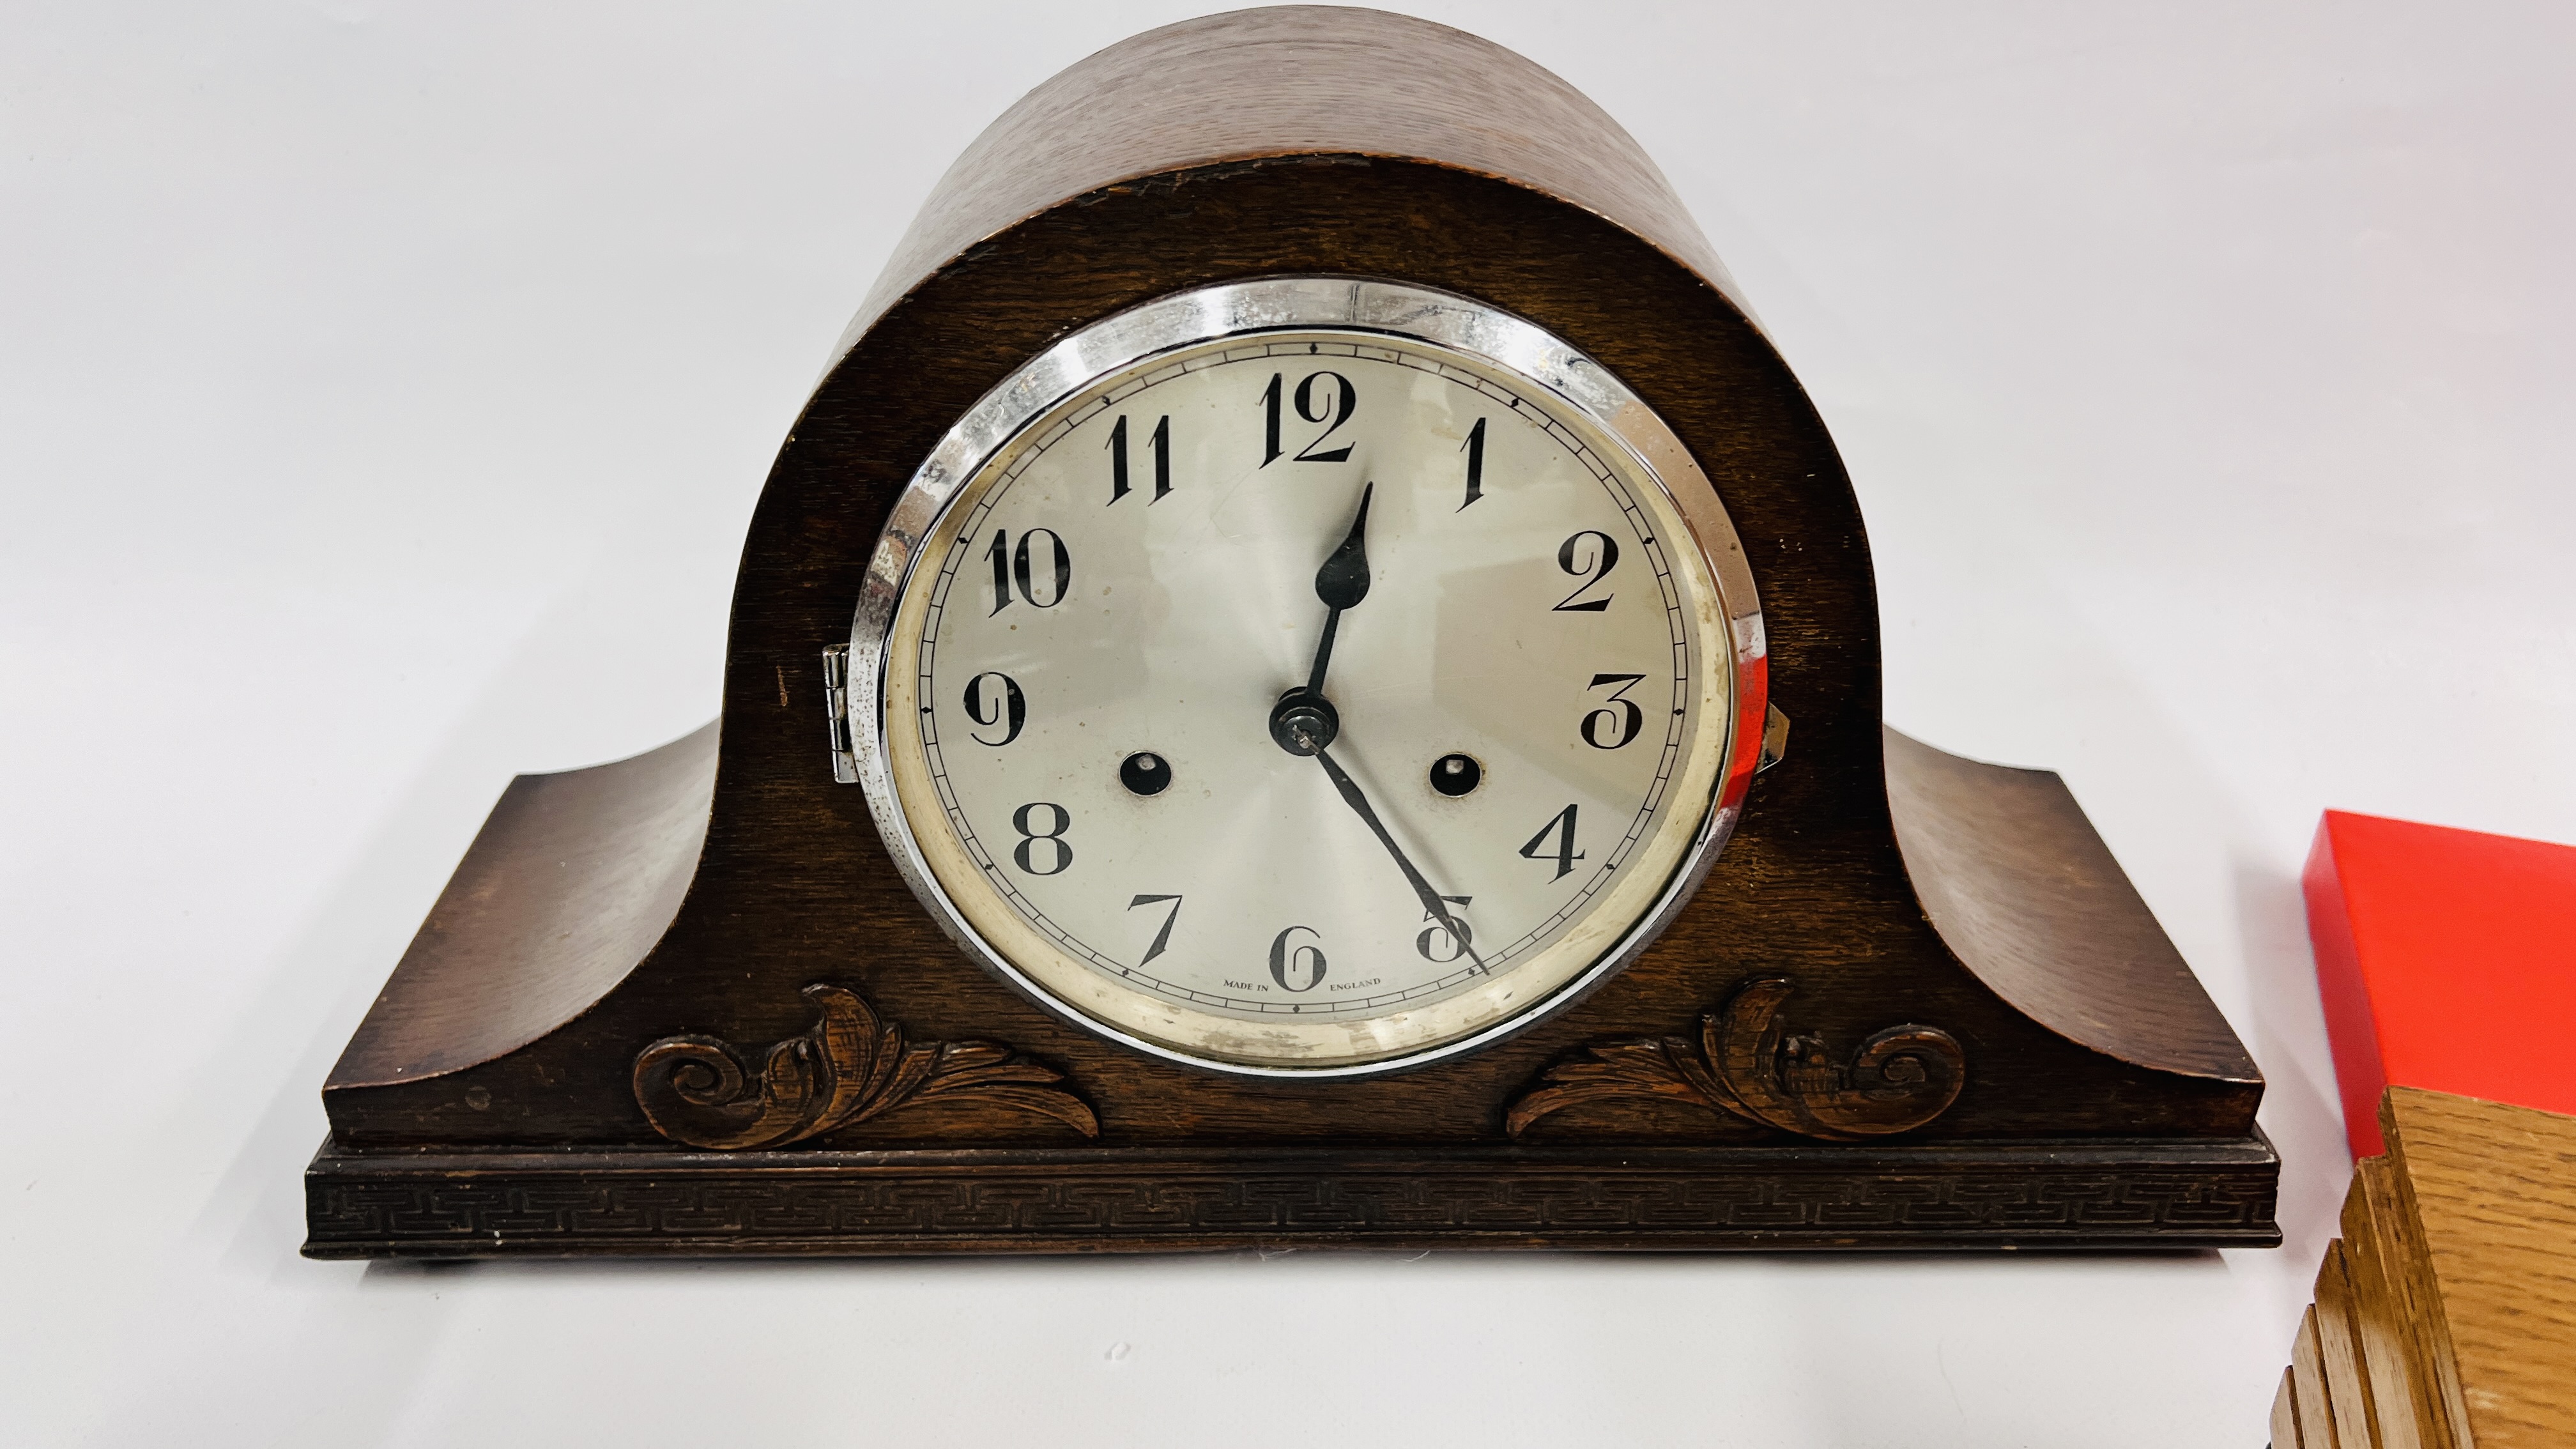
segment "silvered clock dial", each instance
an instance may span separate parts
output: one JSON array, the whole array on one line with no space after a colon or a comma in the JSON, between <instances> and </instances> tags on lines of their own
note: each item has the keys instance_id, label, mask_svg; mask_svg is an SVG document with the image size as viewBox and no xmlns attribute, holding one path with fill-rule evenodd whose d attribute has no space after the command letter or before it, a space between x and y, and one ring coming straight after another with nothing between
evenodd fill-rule
<instances>
[{"instance_id":1,"label":"silvered clock dial","mask_svg":"<svg viewBox=\"0 0 2576 1449\"><path fill-rule=\"evenodd\" d=\"M922 899L969 951L1056 1012L1132 1046L1225 1071L1348 1076L1397 1069L1482 1044L1570 1001L1638 953L1702 878L1724 841L1759 746L1765 652L1756 598L1733 531L1706 478L1656 415L1600 366L1525 320L1453 294L1366 279L1295 276L1184 291L1079 330L1004 383L955 426L916 474L883 533L852 635L850 712L858 771L883 832Z\"/></svg>"}]
</instances>

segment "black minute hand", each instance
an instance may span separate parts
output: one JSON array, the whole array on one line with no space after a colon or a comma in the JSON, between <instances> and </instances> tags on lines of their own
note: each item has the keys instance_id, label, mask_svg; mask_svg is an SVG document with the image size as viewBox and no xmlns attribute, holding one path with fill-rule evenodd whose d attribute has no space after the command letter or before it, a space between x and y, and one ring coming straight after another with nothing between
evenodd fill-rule
<instances>
[{"instance_id":1,"label":"black minute hand","mask_svg":"<svg viewBox=\"0 0 2576 1449\"><path fill-rule=\"evenodd\" d=\"M1307 687L1286 693L1273 709L1270 725L1274 739L1292 753L1314 755L1344 800L1387 850L1424 906L1428 918L1439 923L1482 972L1488 968L1469 942L1467 930L1396 842L1356 782L1327 752L1338 731L1338 718L1322 693L1341 613L1365 600L1371 576L1365 550L1366 525L1374 484L1365 485L1358 509L1346 538L1323 563L1316 576L1316 593L1329 610Z\"/></svg>"},{"instance_id":2,"label":"black minute hand","mask_svg":"<svg viewBox=\"0 0 2576 1449\"><path fill-rule=\"evenodd\" d=\"M1318 748L1314 753L1345 802L1357 813L1392 857L1432 919L1441 925L1483 972L1490 973L1480 954L1473 949L1464 923L1453 917L1446 903L1405 854L1372 807L1359 786L1324 749Z\"/></svg>"},{"instance_id":3,"label":"black minute hand","mask_svg":"<svg viewBox=\"0 0 2576 1449\"><path fill-rule=\"evenodd\" d=\"M1370 573L1366 554L1365 533L1374 482L1365 485L1357 513L1346 538L1322 564L1315 578L1316 595L1329 607L1328 615L1306 688L1309 694L1321 695L1334 644L1340 613L1361 603L1369 591Z\"/></svg>"}]
</instances>

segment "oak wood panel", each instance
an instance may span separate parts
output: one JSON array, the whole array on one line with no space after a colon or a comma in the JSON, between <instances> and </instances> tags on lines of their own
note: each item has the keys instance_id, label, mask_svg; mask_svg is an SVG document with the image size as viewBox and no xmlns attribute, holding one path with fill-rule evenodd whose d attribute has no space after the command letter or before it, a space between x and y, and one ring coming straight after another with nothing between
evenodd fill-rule
<instances>
[{"instance_id":1,"label":"oak wood panel","mask_svg":"<svg viewBox=\"0 0 2576 1449\"><path fill-rule=\"evenodd\" d=\"M306 1172L310 1256L455 1257L603 1252L697 1256L818 1253L1157 1252L1303 1246L1730 1250L2246 1246L2278 1241L2272 1220L2276 1163L2255 1144L2113 1142L1626 1148L1613 1161L1589 1147L1127 1147L713 1151L592 1149L348 1152L326 1144Z\"/></svg>"},{"instance_id":2,"label":"oak wood panel","mask_svg":"<svg viewBox=\"0 0 2576 1449\"><path fill-rule=\"evenodd\" d=\"M2303 1435L2297 1414L2297 1396L2294 1370L2284 1369L2271 1409L2271 1449L2305 1449L2309 1442Z\"/></svg>"},{"instance_id":3,"label":"oak wood panel","mask_svg":"<svg viewBox=\"0 0 2576 1449\"><path fill-rule=\"evenodd\" d=\"M2419 1306L2432 1347L2455 1367L2460 1403L2476 1449L2529 1449L2576 1444L2576 1117L2396 1086L2383 1099L2382 1120L2402 1204L2419 1231L2432 1301Z\"/></svg>"},{"instance_id":4,"label":"oak wood panel","mask_svg":"<svg viewBox=\"0 0 2576 1449\"><path fill-rule=\"evenodd\" d=\"M2472 1432L2458 1403L2456 1364L2439 1331L2439 1289L2430 1272L2420 1219L2409 1197L2401 1165L2392 1157L2383 1155L2355 1174L2356 1186L2366 1199L2369 1217L2380 1243L2382 1260L2389 1272L2390 1311L2400 1315L2401 1344L2419 1441L2437 1449L2459 1449L2474 1442Z\"/></svg>"},{"instance_id":5,"label":"oak wood panel","mask_svg":"<svg viewBox=\"0 0 2576 1449\"><path fill-rule=\"evenodd\" d=\"M1982 981L2035 1020L2075 1041L2125 1061L2228 1082L2259 1083L2256 1067L2055 772L1989 765L1939 751L1889 729L1886 748L1893 823L1912 883L1943 940Z\"/></svg>"},{"instance_id":6,"label":"oak wood panel","mask_svg":"<svg viewBox=\"0 0 2576 1449\"><path fill-rule=\"evenodd\" d=\"M615 764L559 773L518 776L506 790L328 1078L326 1092L415 1081L495 1059L536 1040L595 1004L640 963L667 930L693 877L704 840L715 770L717 729L712 723L670 744Z\"/></svg>"},{"instance_id":7,"label":"oak wood panel","mask_svg":"<svg viewBox=\"0 0 2576 1449\"><path fill-rule=\"evenodd\" d=\"M2341 1224L2355 1291L2355 1323L2374 1400L2374 1424L2386 1449L2439 1449L2449 1440L2448 1429L2434 1414L2428 1389L2432 1373L2416 1331L2418 1304L2409 1284L2409 1263L2419 1255L2394 1193L2385 1156L2358 1161L2343 1209Z\"/></svg>"},{"instance_id":8,"label":"oak wood panel","mask_svg":"<svg viewBox=\"0 0 2576 1449\"><path fill-rule=\"evenodd\" d=\"M1734 283L1662 174L1628 133L1583 94L1532 61L1477 36L1411 17L1347 7L1277 6L1173 24L1126 39L1066 69L1029 93L987 128L942 177L835 350L836 361L895 300L972 246L1072 196L1223 163L1302 154L1419 159L1514 182L1594 212L1676 257L1743 307Z\"/></svg>"},{"instance_id":9,"label":"oak wood panel","mask_svg":"<svg viewBox=\"0 0 2576 1449\"><path fill-rule=\"evenodd\" d=\"M2576 1248L2576 1117L2400 1086L2383 1093L2379 1115L2389 1152L2358 1161L2341 1216L2342 1239L2329 1244L2317 1277L2316 1300L2292 1345L2293 1418L2298 1432L2313 1439L2320 1406L2341 1443L2398 1449L2485 1449L2576 1445ZM2307 1402L2310 1380L2323 1404Z\"/></svg>"},{"instance_id":10,"label":"oak wood panel","mask_svg":"<svg viewBox=\"0 0 2576 1449\"><path fill-rule=\"evenodd\" d=\"M2316 1311L2313 1305L2305 1310L2293 1344L2291 1372L2302 1445L2325 1449L2373 1449L2366 1441L2350 1437L2335 1417L2325 1383Z\"/></svg>"},{"instance_id":11,"label":"oak wood panel","mask_svg":"<svg viewBox=\"0 0 2576 1449\"><path fill-rule=\"evenodd\" d=\"M2318 1329L2320 1358L2329 1405L2336 1422L2356 1444L2377 1446L2382 1443L2365 1360L2358 1336L2355 1295L2343 1243L2331 1240L2316 1280L2314 1305Z\"/></svg>"}]
</instances>

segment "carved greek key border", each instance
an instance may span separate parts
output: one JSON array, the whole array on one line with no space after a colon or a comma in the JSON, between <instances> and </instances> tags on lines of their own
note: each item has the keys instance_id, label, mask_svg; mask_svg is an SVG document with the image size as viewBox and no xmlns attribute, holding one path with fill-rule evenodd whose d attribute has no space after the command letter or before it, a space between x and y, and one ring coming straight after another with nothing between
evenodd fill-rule
<instances>
[{"instance_id":1,"label":"carved greek key border","mask_svg":"<svg viewBox=\"0 0 2576 1449\"><path fill-rule=\"evenodd\" d=\"M2033 1165L1907 1174L1803 1169L1771 1172L1465 1171L1198 1174L997 1167L988 1171L762 1173L752 1170L596 1175L561 1170L402 1175L375 1168L341 1175L322 1162L308 1176L309 1255L719 1251L866 1252L989 1246L1022 1248L1149 1247L1502 1241L1567 1246L1868 1244L1929 1245L2009 1242L2218 1244L2274 1242L2275 1169L2250 1164L2185 1170L2055 1171Z\"/></svg>"}]
</instances>

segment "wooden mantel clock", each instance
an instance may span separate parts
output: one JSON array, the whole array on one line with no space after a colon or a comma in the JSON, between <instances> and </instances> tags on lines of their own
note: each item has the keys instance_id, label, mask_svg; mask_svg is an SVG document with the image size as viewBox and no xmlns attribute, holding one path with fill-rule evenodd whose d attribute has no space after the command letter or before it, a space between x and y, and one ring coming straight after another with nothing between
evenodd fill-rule
<instances>
[{"instance_id":1,"label":"wooden mantel clock","mask_svg":"<svg viewBox=\"0 0 2576 1449\"><path fill-rule=\"evenodd\" d=\"M1365 10L1284 7L1183 23L1128 40L1056 76L995 123L939 183L777 457L743 549L718 723L635 760L512 783L324 1087L331 1135L306 1175L311 1256L1035 1252L1295 1246L1712 1248L2275 1244L2276 1156L2255 1125L2260 1076L2055 776L1962 761L1882 728L1871 564L1852 490L1823 424L1661 175L1612 120L1553 75L1467 34Z\"/></svg>"}]
</instances>

